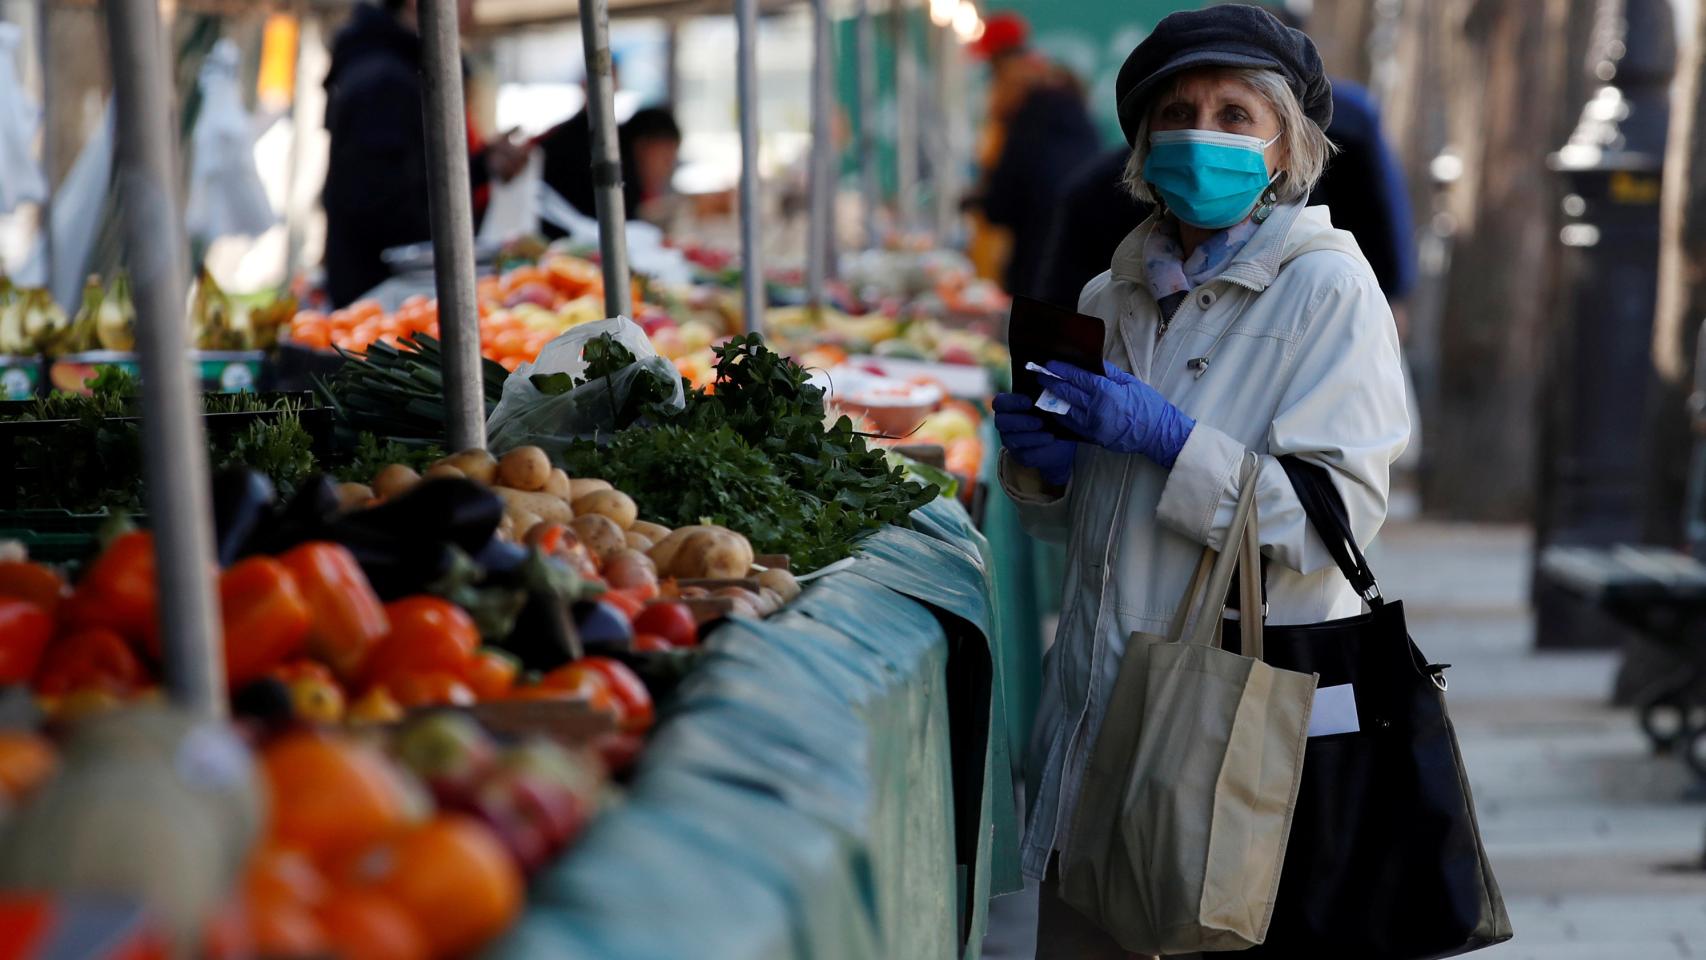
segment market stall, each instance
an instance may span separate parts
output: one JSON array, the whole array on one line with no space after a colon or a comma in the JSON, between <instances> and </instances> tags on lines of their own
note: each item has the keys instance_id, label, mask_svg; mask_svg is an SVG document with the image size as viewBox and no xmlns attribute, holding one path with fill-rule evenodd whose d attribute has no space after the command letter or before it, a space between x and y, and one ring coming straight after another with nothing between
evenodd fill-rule
<instances>
[{"instance_id":1,"label":"market stall","mask_svg":"<svg viewBox=\"0 0 1706 960\"><path fill-rule=\"evenodd\" d=\"M969 513L993 452L980 406L1006 365L996 331L934 307L944 297L987 320L1000 305L929 269L918 289L836 281L821 251L801 276L767 274L757 256L755 211L748 207L740 273L673 289L629 277L619 203L599 205L600 256L567 247L516 254L491 276L477 276L465 191L456 26L444 0L423 0L434 186L434 293L327 315L272 303L233 308L205 276L186 298L179 242L150 231L177 218L128 208L130 278L95 284L76 317L54 316L35 293L1 292L0 332L54 358L86 396L40 396L0 412L0 535L35 553L0 561L0 620L11 617L0 682L15 687L0 713L0 783L12 815L0 822L0 885L68 901L97 890L142 907L131 944L196 945L214 955L383 955L810 956L978 955L989 897L1019 889L1012 769L1035 674L1034 633L1001 595L1013 582ZM144 78L118 102L121 179L170 196L171 149L152 5L108 0L118 75ZM178 364L190 339L226 346L238 332L318 363L303 393L205 394ZM98 862L45 852L119 795L96 785L147 782L84 849L155 837L149 857ZM603 3L582 8L600 161L614 171ZM206 836L162 822L204 801L222 826ZM158 749L140 752L125 728L149 731ZM127 346L124 358L59 346ZM51 532L32 524L50 512L72 522ZM174 886L171 871L191 862L196 882ZM177 321L186 301L201 312L193 328ZM757 5L739 3L746 37ZM273 352L256 379L279 376ZM122 507L146 529L123 531Z\"/></svg>"}]
</instances>

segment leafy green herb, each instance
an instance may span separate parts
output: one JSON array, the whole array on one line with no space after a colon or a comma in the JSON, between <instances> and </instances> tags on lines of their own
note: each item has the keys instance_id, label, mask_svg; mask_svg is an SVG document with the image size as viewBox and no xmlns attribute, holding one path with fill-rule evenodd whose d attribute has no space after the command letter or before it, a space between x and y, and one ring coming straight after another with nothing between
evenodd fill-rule
<instances>
[{"instance_id":1,"label":"leafy green herb","mask_svg":"<svg viewBox=\"0 0 1706 960\"><path fill-rule=\"evenodd\" d=\"M304 482L319 473L312 449L312 439L295 413L287 412L272 420L256 420L235 436L216 462L217 468L247 466L268 476L273 482L282 501L291 498Z\"/></svg>"},{"instance_id":2,"label":"leafy green herb","mask_svg":"<svg viewBox=\"0 0 1706 960\"><path fill-rule=\"evenodd\" d=\"M348 461L334 466L331 472L339 481L367 483L385 466L396 463L404 464L419 472L444 457L445 453L435 445L420 446L403 444L392 440L381 440L372 433L363 432L358 435L354 449L348 455Z\"/></svg>"}]
</instances>

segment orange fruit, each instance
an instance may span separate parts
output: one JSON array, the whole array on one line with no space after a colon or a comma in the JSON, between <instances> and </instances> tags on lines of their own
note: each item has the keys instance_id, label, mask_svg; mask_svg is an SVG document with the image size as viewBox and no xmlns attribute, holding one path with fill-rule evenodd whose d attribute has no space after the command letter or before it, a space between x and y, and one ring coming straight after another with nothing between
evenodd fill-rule
<instances>
[{"instance_id":1,"label":"orange fruit","mask_svg":"<svg viewBox=\"0 0 1706 960\"><path fill-rule=\"evenodd\" d=\"M31 732L0 730L0 797L13 798L20 797L47 779L57 767L57 756L53 747L46 739Z\"/></svg>"},{"instance_id":2,"label":"orange fruit","mask_svg":"<svg viewBox=\"0 0 1706 960\"><path fill-rule=\"evenodd\" d=\"M247 923L250 943L256 956L269 957L312 957L326 954L328 945L324 930L308 906L289 900L250 900L247 906Z\"/></svg>"},{"instance_id":3,"label":"orange fruit","mask_svg":"<svg viewBox=\"0 0 1706 960\"><path fill-rule=\"evenodd\" d=\"M331 950L342 960L427 960L431 953L426 937L414 917L395 900L375 891L355 889L339 889L320 911L319 917Z\"/></svg>"},{"instance_id":4,"label":"orange fruit","mask_svg":"<svg viewBox=\"0 0 1706 960\"><path fill-rule=\"evenodd\" d=\"M312 860L300 850L268 844L257 851L250 860L244 879L244 889L251 901L260 902L290 901L313 908L325 901L328 889L326 880Z\"/></svg>"},{"instance_id":5,"label":"orange fruit","mask_svg":"<svg viewBox=\"0 0 1706 960\"><path fill-rule=\"evenodd\" d=\"M460 956L469 953L505 930L513 921L522 906L523 879L503 843L483 824L466 816L446 814L386 841L364 854L355 865L355 880L396 901L413 917L425 935L434 957Z\"/></svg>"},{"instance_id":6,"label":"orange fruit","mask_svg":"<svg viewBox=\"0 0 1706 960\"><path fill-rule=\"evenodd\" d=\"M271 836L281 844L298 847L320 861L342 850L370 843L403 829L411 817L411 796L403 777L378 750L348 740L307 732L296 732L277 739L262 752L262 765L271 796Z\"/></svg>"},{"instance_id":7,"label":"orange fruit","mask_svg":"<svg viewBox=\"0 0 1706 960\"><path fill-rule=\"evenodd\" d=\"M480 651L464 671L464 679L481 701L502 699L509 695L514 686L519 670L519 664L514 658L501 652L489 649Z\"/></svg>"}]
</instances>

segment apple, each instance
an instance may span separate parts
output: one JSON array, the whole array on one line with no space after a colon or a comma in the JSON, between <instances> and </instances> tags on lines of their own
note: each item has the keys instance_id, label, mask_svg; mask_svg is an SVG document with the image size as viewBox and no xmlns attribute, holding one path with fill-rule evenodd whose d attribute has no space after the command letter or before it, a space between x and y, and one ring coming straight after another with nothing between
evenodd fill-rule
<instances>
[{"instance_id":1,"label":"apple","mask_svg":"<svg viewBox=\"0 0 1706 960\"><path fill-rule=\"evenodd\" d=\"M555 307L557 299L555 292L548 286L538 283L525 283L507 295L503 301L503 306L511 308L530 303L548 309Z\"/></svg>"},{"instance_id":2,"label":"apple","mask_svg":"<svg viewBox=\"0 0 1706 960\"><path fill-rule=\"evenodd\" d=\"M432 786L436 795L442 791L449 799L468 792L491 767L496 757L496 746L484 729L473 719L457 711L439 709L406 725L392 745L393 752L402 763Z\"/></svg>"}]
</instances>

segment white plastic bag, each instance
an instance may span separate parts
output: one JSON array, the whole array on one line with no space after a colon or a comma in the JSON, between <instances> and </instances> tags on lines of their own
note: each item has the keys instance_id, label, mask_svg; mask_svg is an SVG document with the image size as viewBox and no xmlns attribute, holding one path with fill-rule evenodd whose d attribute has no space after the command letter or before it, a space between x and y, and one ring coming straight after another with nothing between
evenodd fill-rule
<instances>
[{"instance_id":1,"label":"white plastic bag","mask_svg":"<svg viewBox=\"0 0 1706 960\"><path fill-rule=\"evenodd\" d=\"M254 158L253 123L241 103L237 78L239 54L235 43L221 39L211 50L201 69L199 80L203 100L192 135L193 158L185 227L191 236L207 242L223 236L256 236L271 228L278 221L258 174Z\"/></svg>"},{"instance_id":2,"label":"white plastic bag","mask_svg":"<svg viewBox=\"0 0 1706 960\"><path fill-rule=\"evenodd\" d=\"M529 154L526 164L514 178L507 182L493 182L487 207L477 235L478 240L500 243L536 233L539 220L538 206L542 181L543 152L534 149Z\"/></svg>"},{"instance_id":3,"label":"white plastic bag","mask_svg":"<svg viewBox=\"0 0 1706 960\"><path fill-rule=\"evenodd\" d=\"M84 145L58 190L52 210L52 252L50 277L46 243L39 236L23 269L17 272L16 278L20 286L44 286L50 289L56 302L72 310L80 303L90 257L112 180L114 129L115 120L110 99L104 109L100 125Z\"/></svg>"},{"instance_id":4,"label":"white plastic bag","mask_svg":"<svg viewBox=\"0 0 1706 960\"><path fill-rule=\"evenodd\" d=\"M47 182L42 170L33 155L32 145L40 120L40 110L27 99L19 80L15 53L21 39L21 30L11 23L0 23L0 213L9 213L24 203L42 203L47 197Z\"/></svg>"},{"instance_id":5,"label":"white plastic bag","mask_svg":"<svg viewBox=\"0 0 1706 960\"><path fill-rule=\"evenodd\" d=\"M643 329L624 316L576 326L547 344L534 362L520 365L504 382L502 396L487 422L488 448L499 453L523 445L537 445L550 452L559 450L575 439L612 432L621 425L614 423L614 412L623 408L636 382L642 377L662 377L672 385L670 409L681 410L686 404L681 378L672 362L656 353ZM534 375L565 373L577 380L585 376L588 365L582 353L589 342L608 333L637 358L635 363L611 376L599 378L561 394L546 395L531 382Z\"/></svg>"},{"instance_id":6,"label":"white plastic bag","mask_svg":"<svg viewBox=\"0 0 1706 960\"><path fill-rule=\"evenodd\" d=\"M686 286L692 283L694 271L682 252L665 246L663 230L652 224L638 221L626 221L625 233L631 270L669 286ZM541 179L536 185L537 219L564 230L571 245L595 248L599 245L599 225L596 219L584 215Z\"/></svg>"}]
</instances>

